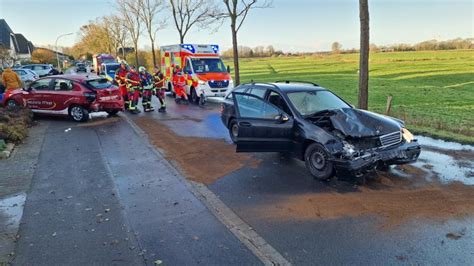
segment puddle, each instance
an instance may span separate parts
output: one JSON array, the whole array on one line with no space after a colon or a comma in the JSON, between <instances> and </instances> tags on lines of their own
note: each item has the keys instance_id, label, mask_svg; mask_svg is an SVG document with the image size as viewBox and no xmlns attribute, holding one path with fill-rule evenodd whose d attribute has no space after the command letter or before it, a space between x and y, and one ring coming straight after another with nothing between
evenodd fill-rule
<instances>
[{"instance_id":1,"label":"puddle","mask_svg":"<svg viewBox=\"0 0 474 266\"><path fill-rule=\"evenodd\" d=\"M426 180L430 182L433 177L445 184L456 182L460 182L466 185L474 185L474 178L472 178L472 174L474 171L474 146L440 140L422 136L416 136L422 146L422 152L417 162L412 164L412 166L433 174ZM398 175L401 174L394 172Z\"/></svg>"},{"instance_id":2,"label":"puddle","mask_svg":"<svg viewBox=\"0 0 474 266\"><path fill-rule=\"evenodd\" d=\"M15 230L19 227L19 225L23 212L24 203L26 198L26 193L21 193L16 195L0 200L0 222L3 223L2 228L6 229Z\"/></svg>"}]
</instances>

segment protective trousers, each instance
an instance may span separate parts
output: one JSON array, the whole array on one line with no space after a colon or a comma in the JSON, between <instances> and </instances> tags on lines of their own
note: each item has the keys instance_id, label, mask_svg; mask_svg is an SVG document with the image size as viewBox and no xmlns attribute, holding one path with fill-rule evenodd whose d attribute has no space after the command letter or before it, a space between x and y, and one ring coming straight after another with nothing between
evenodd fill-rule
<instances>
[{"instance_id":1,"label":"protective trousers","mask_svg":"<svg viewBox=\"0 0 474 266\"><path fill-rule=\"evenodd\" d=\"M142 104L145 112L146 111L152 111L153 109L152 104L152 100L153 90L148 88L145 88L143 91Z\"/></svg>"},{"instance_id":2,"label":"protective trousers","mask_svg":"<svg viewBox=\"0 0 474 266\"><path fill-rule=\"evenodd\" d=\"M128 109L132 111L137 110L137 107L140 96L140 87L138 86L131 86L129 89L128 98L129 102L129 106Z\"/></svg>"}]
</instances>

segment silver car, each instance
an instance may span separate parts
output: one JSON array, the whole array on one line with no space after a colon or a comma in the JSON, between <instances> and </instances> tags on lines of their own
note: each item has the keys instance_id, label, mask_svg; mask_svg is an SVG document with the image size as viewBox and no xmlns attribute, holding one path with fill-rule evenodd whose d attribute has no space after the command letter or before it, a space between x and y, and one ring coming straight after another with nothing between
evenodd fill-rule
<instances>
[{"instance_id":1,"label":"silver car","mask_svg":"<svg viewBox=\"0 0 474 266\"><path fill-rule=\"evenodd\" d=\"M40 76L31 70L27 69L11 69L19 75L20 79L22 82L23 87L28 87L29 84L39 78L39 77Z\"/></svg>"},{"instance_id":2,"label":"silver car","mask_svg":"<svg viewBox=\"0 0 474 266\"><path fill-rule=\"evenodd\" d=\"M36 73L39 77L41 77L49 75L53 72L53 68L52 65L48 64L32 64L28 65L25 65L20 68L21 69L27 69L31 70Z\"/></svg>"}]
</instances>

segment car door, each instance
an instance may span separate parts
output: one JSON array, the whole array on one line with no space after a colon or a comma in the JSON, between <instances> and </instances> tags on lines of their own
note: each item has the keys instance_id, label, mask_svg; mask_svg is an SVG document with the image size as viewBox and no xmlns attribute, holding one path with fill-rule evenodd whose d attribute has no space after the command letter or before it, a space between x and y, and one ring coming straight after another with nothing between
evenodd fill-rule
<instances>
[{"instance_id":1,"label":"car door","mask_svg":"<svg viewBox=\"0 0 474 266\"><path fill-rule=\"evenodd\" d=\"M50 90L51 83L51 79L47 78L45 79L41 79L34 82L29 86L27 93L24 94L24 98L26 102L27 107L33 110L33 111L46 109L50 107L50 104L45 100L44 93Z\"/></svg>"},{"instance_id":2,"label":"car door","mask_svg":"<svg viewBox=\"0 0 474 266\"><path fill-rule=\"evenodd\" d=\"M67 114L67 110L70 103L74 98L73 91L74 86L72 81L67 79L58 78L54 78L52 82L52 87L51 85L52 90L51 90L46 93L50 96L51 101L54 103L54 107L52 110L63 113L63 114Z\"/></svg>"},{"instance_id":3,"label":"car door","mask_svg":"<svg viewBox=\"0 0 474 266\"><path fill-rule=\"evenodd\" d=\"M238 137L236 138L237 152L280 152L291 151L293 147L293 135L294 119L275 106L269 103L262 98L248 93L233 92L233 99L236 110L238 129Z\"/></svg>"}]
</instances>

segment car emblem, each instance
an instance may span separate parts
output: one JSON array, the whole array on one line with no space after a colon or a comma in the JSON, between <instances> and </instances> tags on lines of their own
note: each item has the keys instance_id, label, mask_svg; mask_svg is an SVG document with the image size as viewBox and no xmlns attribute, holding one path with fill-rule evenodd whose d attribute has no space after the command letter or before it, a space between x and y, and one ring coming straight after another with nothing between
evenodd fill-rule
<instances>
[{"instance_id":1,"label":"car emblem","mask_svg":"<svg viewBox=\"0 0 474 266\"><path fill-rule=\"evenodd\" d=\"M217 82L217 86L220 87L222 87L222 82Z\"/></svg>"}]
</instances>

